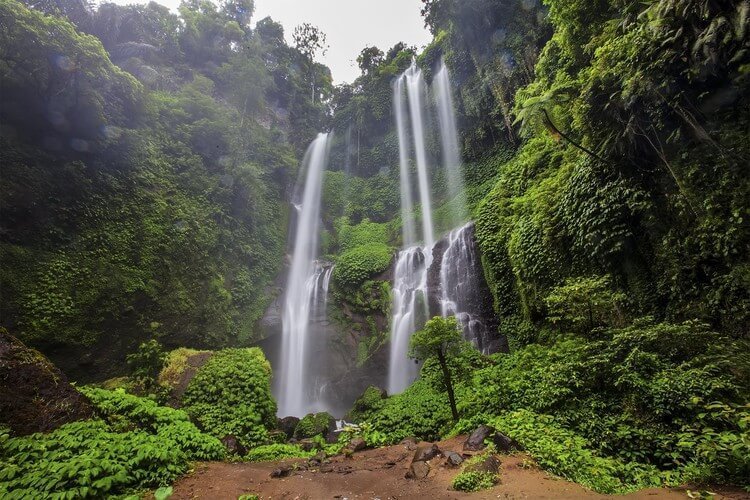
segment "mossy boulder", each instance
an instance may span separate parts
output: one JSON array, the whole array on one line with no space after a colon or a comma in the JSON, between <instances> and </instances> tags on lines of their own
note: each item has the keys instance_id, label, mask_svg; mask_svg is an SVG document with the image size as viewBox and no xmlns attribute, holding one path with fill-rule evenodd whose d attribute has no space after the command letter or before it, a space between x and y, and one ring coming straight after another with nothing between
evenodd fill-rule
<instances>
[{"instance_id":1,"label":"mossy boulder","mask_svg":"<svg viewBox=\"0 0 750 500\"><path fill-rule=\"evenodd\" d=\"M320 435L326 438L329 434L333 434L336 428L336 419L327 412L320 412L322 413L309 414L300 420L295 429L294 436L297 439L311 438Z\"/></svg>"},{"instance_id":2,"label":"mossy boulder","mask_svg":"<svg viewBox=\"0 0 750 500\"><path fill-rule=\"evenodd\" d=\"M380 388L373 386L369 386L355 402L352 408L345 417L345 420L353 422L360 422L366 420L368 416L375 412L382 407L387 396L387 392Z\"/></svg>"},{"instance_id":3,"label":"mossy boulder","mask_svg":"<svg viewBox=\"0 0 750 500\"><path fill-rule=\"evenodd\" d=\"M200 368L205 365L214 353L211 351L196 350L187 348L179 348L170 352L158 377L158 384L169 391L168 405L176 408L180 408L182 398L190 383Z\"/></svg>"},{"instance_id":4,"label":"mossy boulder","mask_svg":"<svg viewBox=\"0 0 750 500\"><path fill-rule=\"evenodd\" d=\"M181 401L182 407L197 425L206 432L220 439L232 435L246 450L269 441L269 431L274 430L277 424L276 413L276 403L272 397L270 385L271 367L260 348L217 350L204 365L197 369L195 375L189 382Z\"/></svg>"},{"instance_id":5,"label":"mossy boulder","mask_svg":"<svg viewBox=\"0 0 750 500\"><path fill-rule=\"evenodd\" d=\"M4 329L0 327L0 426L8 426L16 435L25 435L40 432L49 432L67 423L92 417L92 408L88 399L73 387L62 372L38 351L28 348Z\"/></svg>"}]
</instances>

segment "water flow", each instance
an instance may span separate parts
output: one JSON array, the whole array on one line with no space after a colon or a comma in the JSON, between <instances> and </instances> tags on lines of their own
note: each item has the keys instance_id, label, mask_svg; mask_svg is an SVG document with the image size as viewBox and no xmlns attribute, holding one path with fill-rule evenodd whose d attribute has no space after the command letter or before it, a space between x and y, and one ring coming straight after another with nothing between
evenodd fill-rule
<instances>
[{"instance_id":1,"label":"water flow","mask_svg":"<svg viewBox=\"0 0 750 500\"><path fill-rule=\"evenodd\" d=\"M389 364L388 392L392 394L401 392L416 378L418 367L408 356L410 338L417 328L421 328L429 315L429 304L427 298L427 271L431 265L434 242L434 233L425 136L424 97L425 93L424 80L418 67L414 64L398 79L394 87L394 104L399 141L403 235L405 249L399 253L394 273L391 336ZM407 129L407 115L403 104L408 101L409 113L416 165L421 212L422 246L416 245L416 236L409 170L410 161L409 140Z\"/></svg>"},{"instance_id":2,"label":"water flow","mask_svg":"<svg viewBox=\"0 0 750 500\"><path fill-rule=\"evenodd\" d=\"M448 185L448 195L452 201L451 220L451 227L455 227L468 219L468 215L465 191L465 185L462 172L457 130L449 73L442 60L439 69L434 79L433 84L438 112L438 116L443 156L443 167L445 171Z\"/></svg>"},{"instance_id":3,"label":"water flow","mask_svg":"<svg viewBox=\"0 0 750 500\"><path fill-rule=\"evenodd\" d=\"M473 237L473 224L470 223L458 229L451 231L448 237L448 245L443 255L440 268L441 308L442 317L456 316L464 331L464 338L472 343L480 350L486 353L489 346L488 329L480 316L482 298L479 293L479 264Z\"/></svg>"},{"instance_id":4,"label":"water flow","mask_svg":"<svg viewBox=\"0 0 750 500\"><path fill-rule=\"evenodd\" d=\"M423 104L425 91L424 86L424 81L421 70L417 67L416 62L413 62L411 67L404 73L408 97L416 161L422 220L423 244L427 247L431 247L434 242L434 233L432 215L431 197L429 183L427 157L424 128L425 121Z\"/></svg>"},{"instance_id":5,"label":"water flow","mask_svg":"<svg viewBox=\"0 0 750 500\"><path fill-rule=\"evenodd\" d=\"M418 246L414 246L400 251L396 265L394 276L389 373L387 390L391 394L401 393L416 378L418 367L413 361L408 359L409 341L416 328L426 319L426 315L418 315L423 309L419 304L427 305L426 294L427 290L426 281L426 260L424 249Z\"/></svg>"},{"instance_id":6,"label":"water flow","mask_svg":"<svg viewBox=\"0 0 750 500\"><path fill-rule=\"evenodd\" d=\"M328 134L319 134L306 153L303 164L307 171L301 203L295 205L297 212L297 218L292 260L288 278L282 316L282 348L280 369L279 414L303 416L312 402L308 398L309 389L307 385L307 337L311 316L311 307L316 303L319 279L322 267L315 262L318 246L321 190L324 170L327 160L329 140Z\"/></svg>"},{"instance_id":7,"label":"water flow","mask_svg":"<svg viewBox=\"0 0 750 500\"><path fill-rule=\"evenodd\" d=\"M404 78L402 77L396 80L394 87L394 109L396 120L399 144L400 187L403 245L408 246L416 244L416 233L413 208L412 190L409 172L409 142L407 128L407 117L405 109L405 103L406 97L404 85Z\"/></svg>"}]
</instances>

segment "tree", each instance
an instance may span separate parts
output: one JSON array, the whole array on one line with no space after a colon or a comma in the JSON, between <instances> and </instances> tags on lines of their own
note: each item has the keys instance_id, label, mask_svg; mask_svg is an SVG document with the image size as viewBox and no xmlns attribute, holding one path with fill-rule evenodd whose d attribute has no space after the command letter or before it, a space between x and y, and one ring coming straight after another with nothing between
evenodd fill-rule
<instances>
[{"instance_id":1,"label":"tree","mask_svg":"<svg viewBox=\"0 0 750 500\"><path fill-rule=\"evenodd\" d=\"M451 373L448 366L448 357L454 356L459 350L463 342L461 330L455 317L444 318L437 316L425 323L424 328L413 335L410 341L410 357L422 361L436 356L441 369L451 408L453 420L457 422L459 418L452 381Z\"/></svg>"},{"instance_id":2,"label":"tree","mask_svg":"<svg viewBox=\"0 0 750 500\"><path fill-rule=\"evenodd\" d=\"M362 50L357 58L358 65L363 74L371 74L384 60L384 52L375 46L371 47L366 47Z\"/></svg>"},{"instance_id":3,"label":"tree","mask_svg":"<svg viewBox=\"0 0 750 500\"><path fill-rule=\"evenodd\" d=\"M328 47L326 44L327 38L325 33L317 27L308 23L304 23L295 28L293 34L293 40L296 48L311 62L312 62L320 50L323 56L327 51Z\"/></svg>"}]
</instances>

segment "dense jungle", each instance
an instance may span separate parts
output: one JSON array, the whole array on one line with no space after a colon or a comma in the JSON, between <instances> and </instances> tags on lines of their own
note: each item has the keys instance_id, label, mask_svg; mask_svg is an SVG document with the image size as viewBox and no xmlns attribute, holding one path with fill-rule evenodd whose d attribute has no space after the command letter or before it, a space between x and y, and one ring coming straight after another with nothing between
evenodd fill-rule
<instances>
[{"instance_id":1,"label":"dense jungle","mask_svg":"<svg viewBox=\"0 0 750 500\"><path fill-rule=\"evenodd\" d=\"M750 0L421 0L421 18L432 40L425 46L361 47L356 80L339 83L321 58L328 48L326 33L311 23L289 26L255 15L257 0L183 0L175 10L155 2L127 5L83 0L0 0L0 499L156 498L606 498L750 498Z\"/></svg>"}]
</instances>

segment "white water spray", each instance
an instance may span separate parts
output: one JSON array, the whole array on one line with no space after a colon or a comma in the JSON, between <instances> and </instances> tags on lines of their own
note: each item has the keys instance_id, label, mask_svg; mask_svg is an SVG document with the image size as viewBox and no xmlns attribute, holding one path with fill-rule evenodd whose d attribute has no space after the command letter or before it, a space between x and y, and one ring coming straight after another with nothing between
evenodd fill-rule
<instances>
[{"instance_id":1,"label":"white water spray","mask_svg":"<svg viewBox=\"0 0 750 500\"><path fill-rule=\"evenodd\" d=\"M308 331L312 313L317 313L318 303L319 280L324 273L322 266L315 261L317 255L320 214L320 206L323 174L327 161L329 146L329 134L320 134L307 150L303 163L307 171L301 203L295 204L297 218L292 260L288 278L282 316L282 345L279 392L279 414L303 416L314 403L309 395L312 388L308 387L307 367Z\"/></svg>"}]
</instances>

